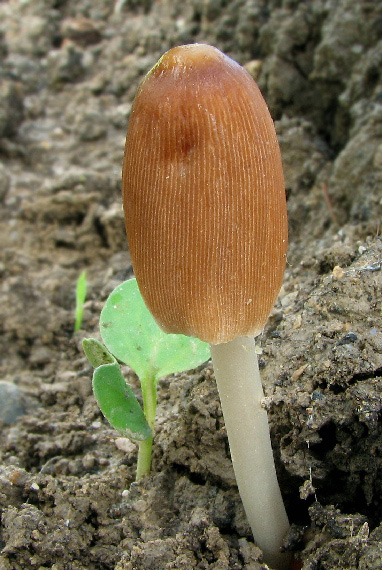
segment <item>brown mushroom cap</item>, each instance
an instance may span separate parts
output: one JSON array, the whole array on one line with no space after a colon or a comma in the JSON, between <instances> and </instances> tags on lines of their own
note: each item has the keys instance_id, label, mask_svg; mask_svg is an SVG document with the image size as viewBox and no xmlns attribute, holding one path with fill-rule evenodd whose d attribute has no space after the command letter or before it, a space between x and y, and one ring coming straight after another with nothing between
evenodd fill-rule
<instances>
[{"instance_id":1,"label":"brown mushroom cap","mask_svg":"<svg viewBox=\"0 0 382 570\"><path fill-rule=\"evenodd\" d=\"M256 336L263 328L280 289L284 273L287 243L287 219L283 173L279 148L271 116L256 83L242 67L215 48L200 43L174 48L165 53L142 82L135 97L128 128L123 169L123 198L128 241L135 273L142 296L157 322L167 332L194 336L213 344L227 342L238 336Z\"/></svg>"}]
</instances>

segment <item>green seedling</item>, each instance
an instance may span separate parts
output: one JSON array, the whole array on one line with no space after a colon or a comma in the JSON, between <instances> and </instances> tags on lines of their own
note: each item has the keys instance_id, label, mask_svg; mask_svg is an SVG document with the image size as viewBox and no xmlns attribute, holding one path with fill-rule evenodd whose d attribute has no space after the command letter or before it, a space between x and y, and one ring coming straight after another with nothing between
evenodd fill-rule
<instances>
[{"instance_id":1,"label":"green seedling","mask_svg":"<svg viewBox=\"0 0 382 570\"><path fill-rule=\"evenodd\" d=\"M138 460L136 478L139 479L150 471L154 428L157 403L157 387L159 379L168 375L197 367L211 357L208 344L196 339L181 335L163 333L146 307L140 293L135 279L131 279L116 287L109 296L101 313L100 320L100 331L104 345L94 339L84 339L83 346L86 356L95 369L93 376L93 391L101 411L113 427L125 436L139 442ZM134 370L140 380L143 404L143 411L134 393L123 377L117 359Z\"/></svg>"},{"instance_id":2,"label":"green seedling","mask_svg":"<svg viewBox=\"0 0 382 570\"><path fill-rule=\"evenodd\" d=\"M84 270L79 276L76 285L76 301L75 318L74 331L78 331L82 327L83 315L84 304L86 299L87 289L87 282L86 273Z\"/></svg>"}]
</instances>

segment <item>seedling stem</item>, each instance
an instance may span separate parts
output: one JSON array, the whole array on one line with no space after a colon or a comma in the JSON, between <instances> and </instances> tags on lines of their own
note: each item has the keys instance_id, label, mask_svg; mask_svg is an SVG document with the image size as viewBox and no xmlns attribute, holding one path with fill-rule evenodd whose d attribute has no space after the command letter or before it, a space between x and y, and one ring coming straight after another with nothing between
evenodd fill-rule
<instances>
[{"instance_id":1,"label":"seedling stem","mask_svg":"<svg viewBox=\"0 0 382 570\"><path fill-rule=\"evenodd\" d=\"M153 432L154 428L156 413L157 402L156 389L156 383L155 378L151 376L141 380L141 387L143 402L143 409L148 424ZM150 472L153 437L149 437L139 443L139 447L137 465L136 480L138 480Z\"/></svg>"}]
</instances>

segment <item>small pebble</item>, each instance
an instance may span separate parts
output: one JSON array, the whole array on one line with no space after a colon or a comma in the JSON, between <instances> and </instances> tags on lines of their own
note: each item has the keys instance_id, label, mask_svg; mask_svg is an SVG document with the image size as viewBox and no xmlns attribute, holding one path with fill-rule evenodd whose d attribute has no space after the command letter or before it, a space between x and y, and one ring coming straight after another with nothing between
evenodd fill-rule
<instances>
[{"instance_id":1,"label":"small pebble","mask_svg":"<svg viewBox=\"0 0 382 570\"><path fill-rule=\"evenodd\" d=\"M121 438L116 438L115 442L115 446L121 451L125 453L131 453L136 450L136 445L130 440L127 438L119 437Z\"/></svg>"},{"instance_id":2,"label":"small pebble","mask_svg":"<svg viewBox=\"0 0 382 570\"><path fill-rule=\"evenodd\" d=\"M353 332L350 332L345 335L339 340L338 345L342 345L346 344L355 343L358 339L358 338L357 334Z\"/></svg>"},{"instance_id":3,"label":"small pebble","mask_svg":"<svg viewBox=\"0 0 382 570\"><path fill-rule=\"evenodd\" d=\"M0 381L0 421L6 424L11 424L16 422L18 418L26 413L22 390L10 382Z\"/></svg>"}]
</instances>

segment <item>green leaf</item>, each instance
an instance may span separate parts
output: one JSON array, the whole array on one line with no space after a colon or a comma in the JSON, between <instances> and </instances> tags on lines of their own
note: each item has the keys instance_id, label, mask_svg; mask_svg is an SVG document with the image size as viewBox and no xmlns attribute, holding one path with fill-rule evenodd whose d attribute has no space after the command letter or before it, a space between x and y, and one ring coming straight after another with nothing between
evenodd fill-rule
<instances>
[{"instance_id":1,"label":"green leaf","mask_svg":"<svg viewBox=\"0 0 382 570\"><path fill-rule=\"evenodd\" d=\"M137 399L132 390L125 381L117 363L105 364L100 366L94 371L93 378L93 390L95 397L102 412L106 418L114 428L130 439L140 440L144 440L152 436L151 430L146 420L142 409Z\"/></svg>"},{"instance_id":2,"label":"green leaf","mask_svg":"<svg viewBox=\"0 0 382 570\"><path fill-rule=\"evenodd\" d=\"M112 364L116 362L116 361L112 354L108 351L104 345L97 340L92 338L86 338L82 340L82 345L84 352L90 363L94 368L96 368L104 364Z\"/></svg>"},{"instance_id":3,"label":"green leaf","mask_svg":"<svg viewBox=\"0 0 382 570\"><path fill-rule=\"evenodd\" d=\"M199 340L185 336L164 333L159 327L146 307L140 293L135 279L131 279L116 287L107 300L100 317L100 328L102 339L109 351L113 353L115 357L127 364L136 372L140 379L145 378L153 378L157 380L165 375L195 368L210 358L209 345Z\"/></svg>"},{"instance_id":4,"label":"green leaf","mask_svg":"<svg viewBox=\"0 0 382 570\"><path fill-rule=\"evenodd\" d=\"M74 331L78 331L81 328L83 316L83 306L86 298L87 290L87 282L86 273L87 272L83 271L78 278L76 285L76 301L75 320Z\"/></svg>"},{"instance_id":5,"label":"green leaf","mask_svg":"<svg viewBox=\"0 0 382 570\"><path fill-rule=\"evenodd\" d=\"M86 298L87 288L87 284L86 271L83 271L79 276L77 281L76 290L76 298L79 303L84 303Z\"/></svg>"}]
</instances>

